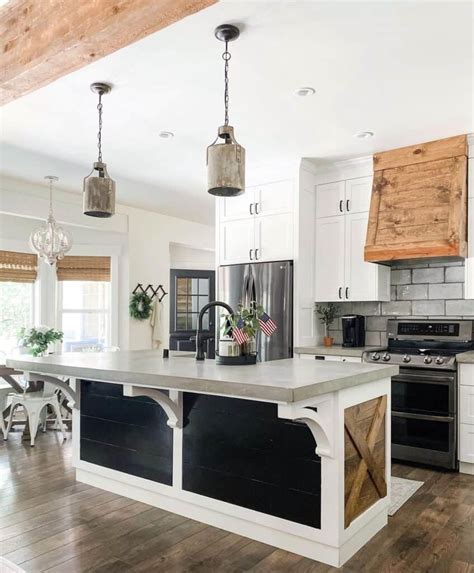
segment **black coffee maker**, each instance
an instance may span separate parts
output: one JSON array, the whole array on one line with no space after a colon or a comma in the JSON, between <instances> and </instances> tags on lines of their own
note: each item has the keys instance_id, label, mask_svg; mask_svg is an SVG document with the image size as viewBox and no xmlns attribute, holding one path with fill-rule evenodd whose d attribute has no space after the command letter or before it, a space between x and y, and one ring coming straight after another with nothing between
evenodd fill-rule
<instances>
[{"instance_id":1,"label":"black coffee maker","mask_svg":"<svg viewBox=\"0 0 474 573\"><path fill-rule=\"evenodd\" d=\"M343 344L344 347L361 347L365 346L365 317L361 315L347 315L340 318L342 322Z\"/></svg>"}]
</instances>

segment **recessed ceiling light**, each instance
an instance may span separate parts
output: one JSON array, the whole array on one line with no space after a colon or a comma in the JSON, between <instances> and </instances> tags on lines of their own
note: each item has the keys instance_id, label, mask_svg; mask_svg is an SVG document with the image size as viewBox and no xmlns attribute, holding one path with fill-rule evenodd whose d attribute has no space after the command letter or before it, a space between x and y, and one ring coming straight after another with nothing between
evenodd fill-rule
<instances>
[{"instance_id":1,"label":"recessed ceiling light","mask_svg":"<svg viewBox=\"0 0 474 573\"><path fill-rule=\"evenodd\" d=\"M162 138L165 139L170 139L174 137L174 133L170 131L160 131L158 135Z\"/></svg>"},{"instance_id":2,"label":"recessed ceiling light","mask_svg":"<svg viewBox=\"0 0 474 573\"><path fill-rule=\"evenodd\" d=\"M304 97L315 94L315 89L311 87L300 87L294 91L294 95L301 96L299 97Z\"/></svg>"},{"instance_id":3,"label":"recessed ceiling light","mask_svg":"<svg viewBox=\"0 0 474 573\"><path fill-rule=\"evenodd\" d=\"M353 136L359 139L366 139L370 138L374 136L374 132L368 131L365 131L357 133Z\"/></svg>"}]
</instances>

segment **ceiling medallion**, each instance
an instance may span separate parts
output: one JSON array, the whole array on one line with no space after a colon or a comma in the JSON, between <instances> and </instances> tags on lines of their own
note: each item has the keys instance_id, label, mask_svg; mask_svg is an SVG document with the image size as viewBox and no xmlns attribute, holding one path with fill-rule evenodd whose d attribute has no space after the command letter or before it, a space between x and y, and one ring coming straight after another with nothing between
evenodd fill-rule
<instances>
[{"instance_id":1,"label":"ceiling medallion","mask_svg":"<svg viewBox=\"0 0 474 573\"><path fill-rule=\"evenodd\" d=\"M207 148L208 192L214 196L231 197L241 195L245 190L245 150L236 140L234 136L234 129L229 123L229 83L228 72L231 55L228 49L228 42L236 40L239 36L240 32L236 26L229 24L219 25L215 30L215 35L217 39L225 43L225 50L222 55L224 62L224 106L225 110L224 125L219 127L217 136L213 143ZM219 139L224 141L218 144Z\"/></svg>"}]
</instances>

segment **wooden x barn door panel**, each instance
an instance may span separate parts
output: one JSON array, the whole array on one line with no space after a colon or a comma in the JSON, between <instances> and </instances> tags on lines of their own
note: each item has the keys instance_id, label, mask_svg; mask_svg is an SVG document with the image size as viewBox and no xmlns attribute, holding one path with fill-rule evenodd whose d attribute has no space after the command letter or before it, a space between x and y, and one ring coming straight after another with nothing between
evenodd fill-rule
<instances>
[{"instance_id":1,"label":"wooden x barn door panel","mask_svg":"<svg viewBox=\"0 0 474 573\"><path fill-rule=\"evenodd\" d=\"M352 521L380 499L384 498L387 494L387 485L385 479L385 422L387 402L387 398L385 395L345 409L345 528L349 526Z\"/></svg>"}]
</instances>

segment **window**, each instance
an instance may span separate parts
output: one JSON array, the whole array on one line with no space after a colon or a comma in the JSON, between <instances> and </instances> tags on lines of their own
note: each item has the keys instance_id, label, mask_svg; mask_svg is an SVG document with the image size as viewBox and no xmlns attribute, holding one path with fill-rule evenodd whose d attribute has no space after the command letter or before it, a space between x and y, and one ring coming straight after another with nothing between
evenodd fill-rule
<instances>
[{"instance_id":1,"label":"window","mask_svg":"<svg viewBox=\"0 0 474 573\"><path fill-rule=\"evenodd\" d=\"M34 318L35 283L37 276L37 256L32 254L7 251L0 251L0 351L8 354L18 345L18 336L21 329L33 326Z\"/></svg>"},{"instance_id":2,"label":"window","mask_svg":"<svg viewBox=\"0 0 474 573\"><path fill-rule=\"evenodd\" d=\"M58 296L59 326L64 332L63 351L68 352L101 349L111 344L111 300L110 257L66 257L58 263L57 273L59 288Z\"/></svg>"},{"instance_id":3,"label":"window","mask_svg":"<svg viewBox=\"0 0 474 573\"><path fill-rule=\"evenodd\" d=\"M21 329L33 326L34 322L34 283L6 282L0 281L0 351L8 355L12 349L18 346L18 335Z\"/></svg>"}]
</instances>

